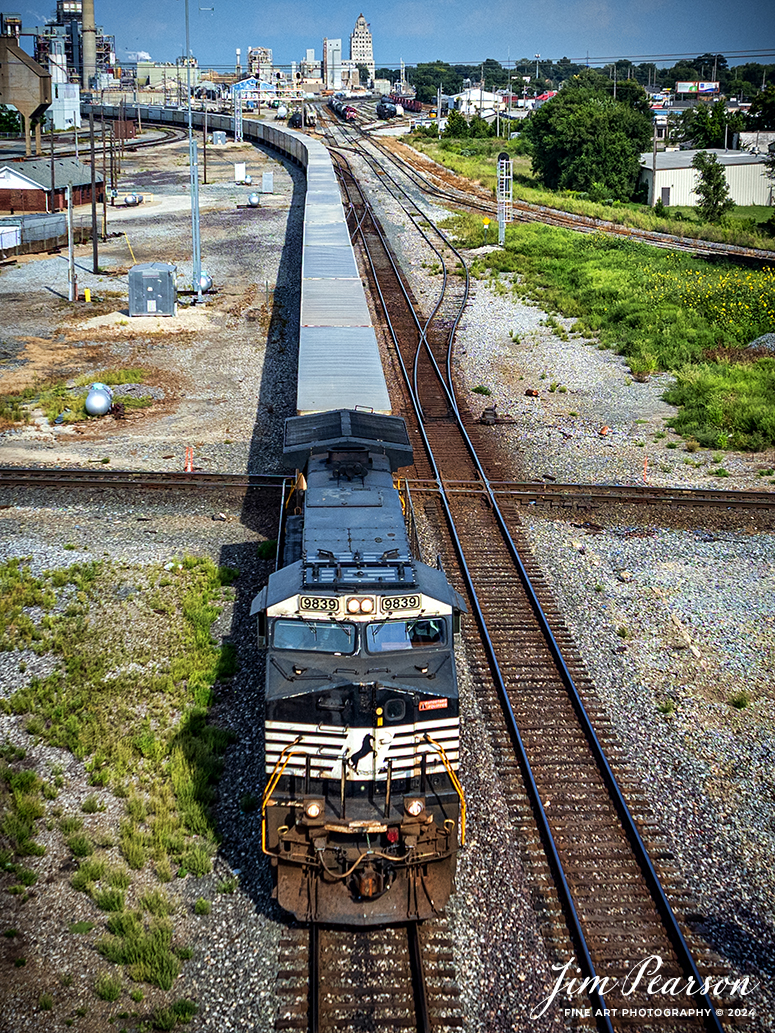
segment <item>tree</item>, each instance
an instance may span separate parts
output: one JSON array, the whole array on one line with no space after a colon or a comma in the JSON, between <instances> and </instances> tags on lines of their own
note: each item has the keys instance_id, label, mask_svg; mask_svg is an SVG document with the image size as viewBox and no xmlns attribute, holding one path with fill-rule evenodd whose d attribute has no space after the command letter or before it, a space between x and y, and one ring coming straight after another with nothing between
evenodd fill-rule
<instances>
[{"instance_id":1,"label":"tree","mask_svg":"<svg viewBox=\"0 0 775 1033\"><path fill-rule=\"evenodd\" d=\"M628 200L634 193L640 172L640 156L649 146L652 135L652 120L630 104L608 95L606 78L590 70L585 70L567 82L557 95L537 110L529 119L523 133L533 145L533 168L546 185L553 189L582 191L599 200L610 198Z\"/></svg>"},{"instance_id":2,"label":"tree","mask_svg":"<svg viewBox=\"0 0 775 1033\"><path fill-rule=\"evenodd\" d=\"M741 129L743 121L738 114L731 115L727 113L724 101L717 101L711 105L701 103L682 112L679 118L679 139L686 140L699 148L722 148L730 143L730 132Z\"/></svg>"},{"instance_id":3,"label":"tree","mask_svg":"<svg viewBox=\"0 0 775 1033\"><path fill-rule=\"evenodd\" d=\"M17 135L21 135L22 131L21 120L17 111L4 105L0 105L0 132L7 134Z\"/></svg>"},{"instance_id":4,"label":"tree","mask_svg":"<svg viewBox=\"0 0 775 1033\"><path fill-rule=\"evenodd\" d=\"M360 85L367 85L371 78L371 74L368 68L365 64L357 64L356 67L358 69Z\"/></svg>"},{"instance_id":5,"label":"tree","mask_svg":"<svg viewBox=\"0 0 775 1033\"><path fill-rule=\"evenodd\" d=\"M477 111L472 117L469 123L469 135L473 138L488 138L495 135L495 124L491 125L480 116Z\"/></svg>"},{"instance_id":6,"label":"tree","mask_svg":"<svg viewBox=\"0 0 775 1033\"><path fill-rule=\"evenodd\" d=\"M734 209L735 204L729 195L729 189L723 167L714 154L710 155L705 151L698 151L691 165L699 174L698 182L694 189L699 199L696 207L702 218L709 222L715 223L720 222L725 214Z\"/></svg>"},{"instance_id":7,"label":"tree","mask_svg":"<svg viewBox=\"0 0 775 1033\"><path fill-rule=\"evenodd\" d=\"M456 109L451 109L446 120L446 125L442 133L443 137L454 138L466 138L470 135L468 123L464 116Z\"/></svg>"},{"instance_id":8,"label":"tree","mask_svg":"<svg viewBox=\"0 0 775 1033\"><path fill-rule=\"evenodd\" d=\"M775 129L775 85L770 85L755 95L749 111L750 127L755 130L770 130Z\"/></svg>"}]
</instances>

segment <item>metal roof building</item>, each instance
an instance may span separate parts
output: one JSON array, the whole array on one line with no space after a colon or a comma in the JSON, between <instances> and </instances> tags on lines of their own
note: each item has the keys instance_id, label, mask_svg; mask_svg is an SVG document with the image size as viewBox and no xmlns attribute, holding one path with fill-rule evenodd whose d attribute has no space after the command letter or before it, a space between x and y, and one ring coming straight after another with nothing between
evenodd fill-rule
<instances>
[{"instance_id":1,"label":"metal roof building","mask_svg":"<svg viewBox=\"0 0 775 1033\"><path fill-rule=\"evenodd\" d=\"M656 188L652 193L653 167L653 155L650 151L641 155L641 181L646 183L653 203L660 199L665 206L695 206L699 200L694 190L699 174L691 165L698 150L656 152ZM724 169L731 196L736 204L742 206L773 204L773 182L767 177L761 156L744 151L726 151L722 149L707 149L707 154L714 154Z\"/></svg>"},{"instance_id":2,"label":"metal roof building","mask_svg":"<svg viewBox=\"0 0 775 1033\"><path fill-rule=\"evenodd\" d=\"M51 161L39 159L10 163L0 167L0 210L13 212L43 212L51 210ZM54 210L66 208L66 189L69 184L73 186L73 204L77 206L91 202L91 167L75 159L57 157L54 161L54 185L55 191ZM95 177L97 194L101 198L102 172L96 171Z\"/></svg>"}]
</instances>

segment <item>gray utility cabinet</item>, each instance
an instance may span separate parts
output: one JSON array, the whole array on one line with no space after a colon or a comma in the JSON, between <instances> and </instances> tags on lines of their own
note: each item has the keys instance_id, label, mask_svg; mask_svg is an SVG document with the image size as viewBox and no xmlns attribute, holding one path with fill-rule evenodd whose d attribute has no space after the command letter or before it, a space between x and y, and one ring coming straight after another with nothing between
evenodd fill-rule
<instances>
[{"instance_id":1,"label":"gray utility cabinet","mask_svg":"<svg viewBox=\"0 0 775 1033\"><path fill-rule=\"evenodd\" d=\"M175 316L177 296L176 289L176 265L158 262L137 264L129 270L129 316Z\"/></svg>"}]
</instances>

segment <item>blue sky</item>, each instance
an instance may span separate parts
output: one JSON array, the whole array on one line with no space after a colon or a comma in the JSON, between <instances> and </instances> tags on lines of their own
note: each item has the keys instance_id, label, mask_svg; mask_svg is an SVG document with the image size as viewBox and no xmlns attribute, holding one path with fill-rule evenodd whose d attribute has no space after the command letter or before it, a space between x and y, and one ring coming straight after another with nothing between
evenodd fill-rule
<instances>
[{"instance_id":1,"label":"blue sky","mask_svg":"<svg viewBox=\"0 0 775 1033\"><path fill-rule=\"evenodd\" d=\"M307 48L314 48L319 60L323 36L342 38L344 57L349 55L349 35L361 10L371 25L376 64L396 67L401 59L409 63L438 59L471 64L490 56L504 63L539 53L546 59L601 60L622 57L673 65L676 56L686 54L747 52L766 63L775 63L775 2L769 0L538 0L420 0L398 3L387 0L351 3L340 0L273 0L259 4L236 0L189 0L191 50L202 67L234 66L236 48L241 47L244 62L248 46L271 46L276 64L302 59ZM115 36L119 60L130 52L142 51L159 61L171 61L185 51L184 0L95 0L96 23ZM42 23L55 12L55 1L33 0L35 7L26 7L17 0L2 0L3 11L20 11L26 29Z\"/></svg>"}]
</instances>

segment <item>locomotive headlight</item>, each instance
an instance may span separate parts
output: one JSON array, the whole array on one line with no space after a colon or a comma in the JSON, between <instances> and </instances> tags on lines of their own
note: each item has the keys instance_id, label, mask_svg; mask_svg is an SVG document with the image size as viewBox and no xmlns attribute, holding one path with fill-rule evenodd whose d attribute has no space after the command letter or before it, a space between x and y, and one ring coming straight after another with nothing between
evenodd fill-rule
<instances>
[{"instance_id":1,"label":"locomotive headlight","mask_svg":"<svg viewBox=\"0 0 775 1033\"><path fill-rule=\"evenodd\" d=\"M404 803L404 807L407 814L412 817L417 817L425 810L425 800L422 798L417 797L413 798L405 798Z\"/></svg>"},{"instance_id":2,"label":"locomotive headlight","mask_svg":"<svg viewBox=\"0 0 775 1033\"><path fill-rule=\"evenodd\" d=\"M347 602L347 611L352 614L360 612L361 606L360 601L356 598L350 598Z\"/></svg>"},{"instance_id":3,"label":"locomotive headlight","mask_svg":"<svg viewBox=\"0 0 775 1033\"><path fill-rule=\"evenodd\" d=\"M369 613L373 612L374 608L374 604L373 600L369 598L364 598L361 603L361 612L365 613Z\"/></svg>"},{"instance_id":4,"label":"locomotive headlight","mask_svg":"<svg viewBox=\"0 0 775 1033\"><path fill-rule=\"evenodd\" d=\"M367 597L359 597L355 596L347 598L346 603L346 611L350 614L370 614L374 612L375 608L375 602L373 598Z\"/></svg>"},{"instance_id":5,"label":"locomotive headlight","mask_svg":"<svg viewBox=\"0 0 775 1033\"><path fill-rule=\"evenodd\" d=\"M313 821L321 817L324 811L324 802L317 798L307 798L304 803L304 814L306 818Z\"/></svg>"}]
</instances>

